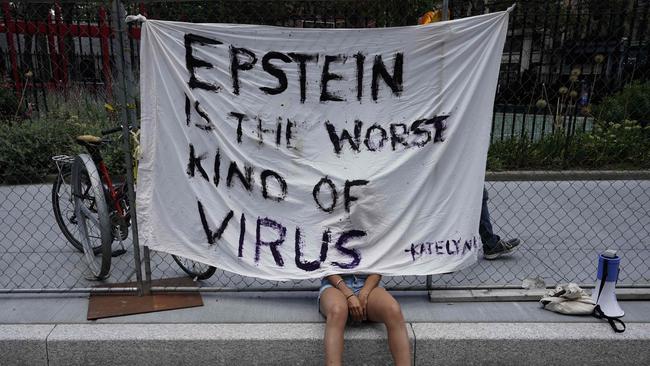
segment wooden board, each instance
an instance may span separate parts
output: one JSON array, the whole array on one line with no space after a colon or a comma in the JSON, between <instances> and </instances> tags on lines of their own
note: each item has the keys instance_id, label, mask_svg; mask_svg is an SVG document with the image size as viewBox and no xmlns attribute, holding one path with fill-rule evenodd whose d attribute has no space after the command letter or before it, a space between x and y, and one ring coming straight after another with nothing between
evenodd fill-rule
<instances>
[{"instance_id":1,"label":"wooden board","mask_svg":"<svg viewBox=\"0 0 650 366\"><path fill-rule=\"evenodd\" d=\"M142 296L132 293L90 293L89 300L87 318L88 320L136 314L202 306L204 306L200 292L190 292L157 293L149 295ZM185 277L180 278L175 278L156 280L152 280L152 286L172 286L197 287L196 283L192 279ZM109 283L108 287L132 287L137 286L135 282L110 284ZM105 284L100 287L107 287Z\"/></svg>"}]
</instances>

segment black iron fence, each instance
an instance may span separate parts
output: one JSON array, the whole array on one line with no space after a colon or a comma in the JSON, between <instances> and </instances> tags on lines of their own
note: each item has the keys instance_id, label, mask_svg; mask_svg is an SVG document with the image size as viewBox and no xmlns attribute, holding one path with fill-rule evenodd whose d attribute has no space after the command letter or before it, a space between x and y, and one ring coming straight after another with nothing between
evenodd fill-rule
<instances>
[{"instance_id":1,"label":"black iron fence","mask_svg":"<svg viewBox=\"0 0 650 366\"><path fill-rule=\"evenodd\" d=\"M222 1L125 1L122 10L114 8L113 2L44 1L2 2L2 21L0 27L0 75L3 85L3 110L17 111L26 116L48 111L76 96L74 90L100 101L114 101L114 85L121 72L117 39L116 12L141 13L152 18L196 22L250 23L295 27L385 27L417 24L419 17L440 5L442 1L348 0L319 1L315 0L257 1L226 0ZM616 122L628 118L647 124L649 109L647 101L628 100L628 104L610 98L628 87L647 82L650 75L648 11L650 3L644 0L563 0L541 1L519 1L511 15L494 108L492 135L495 141L523 136L534 140L560 129L569 133L591 130L599 118ZM451 19L507 9L513 1L483 0L479 1L449 1ZM137 81L139 29L129 25L125 47L134 76Z\"/></svg>"},{"instance_id":2,"label":"black iron fence","mask_svg":"<svg viewBox=\"0 0 650 366\"><path fill-rule=\"evenodd\" d=\"M497 233L505 238L518 237L524 242L511 258L498 261L482 261L467 271L434 277L398 277L387 279L388 286L395 288L520 286L526 278L551 284L569 281L590 284L594 278L597 253L607 248L617 248L624 258L619 283L626 286L650 286L650 175L646 172L602 172L609 168L650 169L650 112L648 0L560 0L543 2L519 1L510 19L494 109L490 168L600 168L597 172L490 173L488 179L489 204ZM254 23L293 27L385 27L417 24L420 17L443 2L384 0L313 0L259 1L232 0L228 1L30 1L18 2L0 1L0 116L0 219L0 289L79 290L97 284L89 280L82 255L69 245L56 223L52 211L52 180L58 170L50 159L51 155L79 153L70 136L98 131L122 121L137 123L139 100L137 92L139 27L124 24L123 15L140 13L150 18L198 22ZM315 281L269 282L219 271L203 284L213 288L244 289L302 289L316 287ZM450 1L449 15L453 19L507 9L511 1ZM109 283L134 280L136 271L131 242L124 242L128 254L115 258ZM148 262L154 279L184 274L169 255L153 252ZM117 173L124 170L122 144L115 144L106 151L107 160Z\"/></svg>"}]
</instances>

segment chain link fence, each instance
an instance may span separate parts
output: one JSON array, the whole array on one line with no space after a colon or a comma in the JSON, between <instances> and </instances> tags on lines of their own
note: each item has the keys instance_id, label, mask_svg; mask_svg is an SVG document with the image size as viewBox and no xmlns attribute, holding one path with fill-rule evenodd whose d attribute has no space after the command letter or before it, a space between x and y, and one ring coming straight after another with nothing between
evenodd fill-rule
<instances>
[{"instance_id":1,"label":"chain link fence","mask_svg":"<svg viewBox=\"0 0 650 366\"><path fill-rule=\"evenodd\" d=\"M649 2L644 0L558 1L520 1L510 19L495 102L486 187L490 198L488 203L496 233L503 238L520 237L522 244L512 256L493 261L480 260L472 268L452 274L385 278L385 286L398 289L421 289L433 287L520 287L526 278L550 284L571 281L589 285L594 282L597 254L607 248L617 248L624 259L618 284L639 287L650 287L650 126ZM124 24L123 15L140 13L150 18L194 22L242 23L311 28L383 27L415 25L426 12L441 9L441 1L363 0L232 1L48 1L0 2L2 14L0 24L0 186L0 289L4 292L23 290L46 291L85 291L92 286L135 281L138 273L131 236L123 243L128 253L113 259L111 276L101 284L90 279L83 257L64 237L53 216L52 191L57 169L50 157L60 154L74 155L82 151L74 142L74 135L98 133L123 121L136 125L139 112L138 82L139 26ZM317 281L274 282L239 276L219 270L201 286L233 290L316 289ZM449 14L452 19L507 9L511 1L449 1ZM167 278L185 275L166 253L150 253L151 278ZM123 138L119 136L104 152L109 168L117 177L125 174Z\"/></svg>"}]
</instances>

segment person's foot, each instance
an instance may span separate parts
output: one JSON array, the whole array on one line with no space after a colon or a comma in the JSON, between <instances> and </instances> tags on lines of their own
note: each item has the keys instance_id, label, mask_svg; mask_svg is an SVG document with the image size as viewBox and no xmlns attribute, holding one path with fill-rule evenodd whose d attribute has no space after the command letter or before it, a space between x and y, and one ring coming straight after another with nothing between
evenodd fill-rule
<instances>
[{"instance_id":1,"label":"person's foot","mask_svg":"<svg viewBox=\"0 0 650 366\"><path fill-rule=\"evenodd\" d=\"M520 244L520 240L516 238L507 240L500 239L493 248L484 247L483 255L484 259L491 260L495 259L502 256L512 253Z\"/></svg>"}]
</instances>

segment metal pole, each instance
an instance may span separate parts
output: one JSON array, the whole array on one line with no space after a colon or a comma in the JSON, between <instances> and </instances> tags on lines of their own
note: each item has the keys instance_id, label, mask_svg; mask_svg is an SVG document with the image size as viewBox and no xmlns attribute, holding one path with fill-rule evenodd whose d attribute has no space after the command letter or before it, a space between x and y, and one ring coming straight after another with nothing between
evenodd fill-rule
<instances>
[{"instance_id":1,"label":"metal pole","mask_svg":"<svg viewBox=\"0 0 650 366\"><path fill-rule=\"evenodd\" d=\"M29 294L52 293L125 293L138 292L139 289L136 287L121 287L99 288L89 288L45 288L23 289L6 289L4 288L0 289L0 294Z\"/></svg>"},{"instance_id":2,"label":"metal pole","mask_svg":"<svg viewBox=\"0 0 650 366\"><path fill-rule=\"evenodd\" d=\"M117 47L114 47L117 59L116 66L118 77L118 87L115 94L115 100L119 102L122 122L123 143L124 157L126 164L128 192L128 198L130 203L129 212L131 222L132 238L138 293L141 296L149 293L149 287L143 283L141 261L139 246L137 222L134 180L133 169L133 158L131 154L130 132L129 127L132 122L129 117L127 108L128 94L128 88L133 81L130 75L131 69L129 64L130 58L125 56L126 42L126 27L124 19L126 15L120 0L113 1L112 17L114 26L113 34L114 36L113 41L117 43Z\"/></svg>"},{"instance_id":3,"label":"metal pole","mask_svg":"<svg viewBox=\"0 0 650 366\"><path fill-rule=\"evenodd\" d=\"M246 293L259 292L267 293L274 292L315 292L319 291L319 286L315 286L295 288L260 287L248 287L244 288L230 287L205 287L183 286L152 286L151 289L152 293L188 292L200 292L204 293L211 292L236 293L242 292ZM409 292L414 291L419 291L423 292L427 289L423 286L419 285L417 286L409 286L408 288L390 287L385 287L386 290L391 291ZM448 288L452 290L456 288ZM520 285L518 288L521 289Z\"/></svg>"},{"instance_id":4,"label":"metal pole","mask_svg":"<svg viewBox=\"0 0 650 366\"><path fill-rule=\"evenodd\" d=\"M151 278L150 251L148 246L144 246L144 251L145 273L145 284L146 294L150 294L151 290Z\"/></svg>"},{"instance_id":5,"label":"metal pole","mask_svg":"<svg viewBox=\"0 0 650 366\"><path fill-rule=\"evenodd\" d=\"M444 21L449 20L449 0L443 0L442 11L442 20Z\"/></svg>"},{"instance_id":6,"label":"metal pole","mask_svg":"<svg viewBox=\"0 0 650 366\"><path fill-rule=\"evenodd\" d=\"M8 46L14 84L17 93L20 93L20 83L21 79L18 72L19 67L18 64L18 56L16 51L16 47L14 41L14 37L15 23L13 23L11 15L11 9L8 1L4 1L2 4L3 11L5 19L6 29L6 41Z\"/></svg>"},{"instance_id":7,"label":"metal pole","mask_svg":"<svg viewBox=\"0 0 650 366\"><path fill-rule=\"evenodd\" d=\"M181 292L200 292L205 293L218 292L229 293L242 292L246 293L259 292L316 292L320 288L317 286L312 286L300 288L256 287L247 287L243 288L231 287L200 287L178 286L153 286L151 289L152 293ZM13 294L30 294L51 293L62 294L85 293L137 293L140 288L127 286L128 287L96 287L90 288L86 287L72 288L43 288L21 289L0 288L0 294L12 295ZM386 287L387 290L404 292L415 291L436 291L443 290L447 291L472 290L525 290L519 285L477 285L473 286L450 286L432 287L428 289L422 286L411 286L406 288L392 287ZM636 284L619 284L615 288L623 290L643 290L643 296L647 296L647 290L650 289L650 284L646 283ZM593 283L577 284L584 289L591 289L595 287ZM620 300L621 294L617 294ZM548 286L547 289L553 288Z\"/></svg>"}]
</instances>

